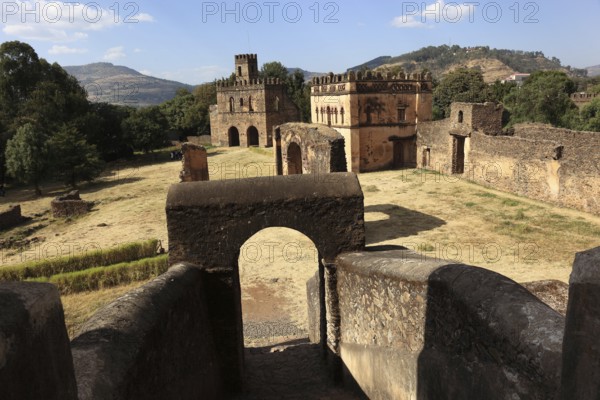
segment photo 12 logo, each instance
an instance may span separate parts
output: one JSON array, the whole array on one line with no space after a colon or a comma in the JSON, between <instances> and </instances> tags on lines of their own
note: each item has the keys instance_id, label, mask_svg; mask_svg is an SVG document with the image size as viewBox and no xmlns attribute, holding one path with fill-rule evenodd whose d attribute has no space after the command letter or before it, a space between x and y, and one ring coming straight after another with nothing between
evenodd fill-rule
<instances>
[{"instance_id":1,"label":"photo 12 logo","mask_svg":"<svg viewBox=\"0 0 600 400\"><path fill-rule=\"evenodd\" d=\"M23 23L32 22L38 23L43 22L54 24L61 23L75 23L81 19L88 23L97 23L110 17L115 24L124 23L139 23L140 7L136 2L127 2L122 4L115 2L105 10L98 2L92 2L82 3L78 2L28 1L10 1L1 3L2 22L6 24L10 20L14 21L16 19Z\"/></svg>"},{"instance_id":2,"label":"photo 12 logo","mask_svg":"<svg viewBox=\"0 0 600 400\"><path fill-rule=\"evenodd\" d=\"M443 22L452 23L456 23L467 20L471 23L483 21L490 23L498 23L505 19L509 18L515 23L539 23L537 17L540 11L540 7L538 3L534 2L529 2L523 3L515 2L508 5L497 2L445 2L440 0L431 4L427 4L423 2L402 2L402 15L399 22L401 24L411 25L417 23L425 24L434 22L437 23Z\"/></svg>"},{"instance_id":3,"label":"photo 12 logo","mask_svg":"<svg viewBox=\"0 0 600 400\"><path fill-rule=\"evenodd\" d=\"M340 10L339 4L335 2L328 2L322 3L316 2L308 5L297 2L276 2L271 1L267 2L202 2L202 23L218 21L222 23L233 22L237 23L244 22L253 24L263 22L274 23L279 22L298 23L304 20L309 20L315 23L323 23L330 24L340 22L337 18Z\"/></svg>"}]
</instances>

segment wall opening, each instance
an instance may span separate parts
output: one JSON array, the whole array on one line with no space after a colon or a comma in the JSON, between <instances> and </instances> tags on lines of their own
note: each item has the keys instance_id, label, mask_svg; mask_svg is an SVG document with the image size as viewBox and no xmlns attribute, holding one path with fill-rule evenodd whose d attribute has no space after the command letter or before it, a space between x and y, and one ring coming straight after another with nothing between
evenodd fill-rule
<instances>
[{"instance_id":1,"label":"wall opening","mask_svg":"<svg viewBox=\"0 0 600 400\"><path fill-rule=\"evenodd\" d=\"M235 127L231 127L228 132L229 146L230 147L236 147L240 146L240 141L239 132L237 128Z\"/></svg>"},{"instance_id":2,"label":"wall opening","mask_svg":"<svg viewBox=\"0 0 600 400\"><path fill-rule=\"evenodd\" d=\"M234 99L232 96L229 101L229 112L233 113L235 109Z\"/></svg>"},{"instance_id":3,"label":"wall opening","mask_svg":"<svg viewBox=\"0 0 600 400\"><path fill-rule=\"evenodd\" d=\"M458 123L463 123L464 119L464 115L463 111L459 111L458 116Z\"/></svg>"},{"instance_id":4,"label":"wall opening","mask_svg":"<svg viewBox=\"0 0 600 400\"><path fill-rule=\"evenodd\" d=\"M453 136L453 147L452 170L452 174L464 174L465 158L465 137L459 136Z\"/></svg>"},{"instance_id":5,"label":"wall opening","mask_svg":"<svg viewBox=\"0 0 600 400\"><path fill-rule=\"evenodd\" d=\"M277 171L277 175L283 175L283 163L282 154L281 139L281 135L280 128L276 128L275 130L276 162Z\"/></svg>"},{"instance_id":6,"label":"wall opening","mask_svg":"<svg viewBox=\"0 0 600 400\"><path fill-rule=\"evenodd\" d=\"M394 169L409 168L415 168L417 159L416 137L404 138L400 138L393 136L388 139L392 141L393 149L393 157L392 166Z\"/></svg>"},{"instance_id":7,"label":"wall opening","mask_svg":"<svg viewBox=\"0 0 600 400\"><path fill-rule=\"evenodd\" d=\"M274 108L276 112L279 112L280 108L280 101L279 97L276 97L274 103Z\"/></svg>"},{"instance_id":8,"label":"wall opening","mask_svg":"<svg viewBox=\"0 0 600 400\"><path fill-rule=\"evenodd\" d=\"M288 175L297 175L302 174L303 170L302 165L302 154L300 146L296 143L292 142L289 146L287 152L287 157Z\"/></svg>"},{"instance_id":9,"label":"wall opening","mask_svg":"<svg viewBox=\"0 0 600 400\"><path fill-rule=\"evenodd\" d=\"M248 147L257 146L259 146L259 133L256 127L252 126L250 126L247 131L247 143Z\"/></svg>"},{"instance_id":10,"label":"wall opening","mask_svg":"<svg viewBox=\"0 0 600 400\"><path fill-rule=\"evenodd\" d=\"M238 66L238 77L241 77L242 75L242 67L240 66Z\"/></svg>"},{"instance_id":11,"label":"wall opening","mask_svg":"<svg viewBox=\"0 0 600 400\"><path fill-rule=\"evenodd\" d=\"M249 111L252 112L254 111L253 106L252 100L252 96L249 96L248 105Z\"/></svg>"},{"instance_id":12,"label":"wall opening","mask_svg":"<svg viewBox=\"0 0 600 400\"><path fill-rule=\"evenodd\" d=\"M241 247L238 262L238 273L240 285L244 343L245 347L260 347L273 345L300 339L308 339L310 329L321 331L321 307L325 300L324 291L319 290L307 300L307 282L317 277L313 282L320 286L319 281L323 269L320 265L318 250L310 238L296 230L280 227L270 227L260 231L248 239ZM313 311L309 313L309 300Z\"/></svg>"},{"instance_id":13,"label":"wall opening","mask_svg":"<svg viewBox=\"0 0 600 400\"><path fill-rule=\"evenodd\" d=\"M426 148L424 150L423 148L422 159L422 167L424 168L428 168L430 165L431 148Z\"/></svg>"}]
</instances>

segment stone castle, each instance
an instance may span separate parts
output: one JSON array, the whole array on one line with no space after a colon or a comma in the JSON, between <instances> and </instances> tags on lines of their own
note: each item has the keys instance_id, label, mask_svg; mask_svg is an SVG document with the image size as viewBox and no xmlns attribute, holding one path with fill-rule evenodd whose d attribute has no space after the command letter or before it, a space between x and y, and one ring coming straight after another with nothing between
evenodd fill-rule
<instances>
[{"instance_id":1,"label":"stone castle","mask_svg":"<svg viewBox=\"0 0 600 400\"><path fill-rule=\"evenodd\" d=\"M235 55L235 81L223 80L217 82L217 105L211 106L210 117L212 144L216 146L231 147L249 147L253 146L268 147L273 147L273 127L287 122L300 121L300 111L287 94L285 85L276 78L259 79L259 73L257 55L252 54Z\"/></svg>"}]
</instances>

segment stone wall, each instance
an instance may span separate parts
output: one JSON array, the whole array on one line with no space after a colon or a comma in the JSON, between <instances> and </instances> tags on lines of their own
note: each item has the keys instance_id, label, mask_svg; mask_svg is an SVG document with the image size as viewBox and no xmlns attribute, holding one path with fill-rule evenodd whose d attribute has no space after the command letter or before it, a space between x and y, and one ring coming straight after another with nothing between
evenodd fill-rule
<instances>
[{"instance_id":1,"label":"stone wall","mask_svg":"<svg viewBox=\"0 0 600 400\"><path fill-rule=\"evenodd\" d=\"M181 149L183 155L182 162L182 170L180 173L180 178L181 182L209 181L209 174L207 152L204 147L190 143L183 143Z\"/></svg>"},{"instance_id":2,"label":"stone wall","mask_svg":"<svg viewBox=\"0 0 600 400\"><path fill-rule=\"evenodd\" d=\"M10 205L7 209L0 212L0 230L8 229L13 227L23 222L23 218L21 213L21 209L20 205Z\"/></svg>"},{"instance_id":3,"label":"stone wall","mask_svg":"<svg viewBox=\"0 0 600 400\"><path fill-rule=\"evenodd\" d=\"M546 400L558 398L564 318L519 285L507 278L487 270L463 265L450 265L405 251L343 254L337 259L339 305L341 322L340 353L347 372L371 399L492 399L521 398Z\"/></svg>"},{"instance_id":4,"label":"stone wall","mask_svg":"<svg viewBox=\"0 0 600 400\"><path fill-rule=\"evenodd\" d=\"M339 254L364 248L365 240L363 195L356 175L349 173L336 174L280 176L235 180L183 183L171 186L168 194L166 211L169 240L169 263L191 262L207 270L206 292L209 303L209 317L215 333L216 346L225 363L222 373L231 388L240 388L243 359L243 339L240 286L238 262L241 246L255 234L268 227L285 227L299 231L312 240L318 250L319 258L331 261Z\"/></svg>"},{"instance_id":5,"label":"stone wall","mask_svg":"<svg viewBox=\"0 0 600 400\"><path fill-rule=\"evenodd\" d=\"M600 214L600 153L594 150L600 148L600 134L593 132L580 132L561 129L539 124L516 124L513 136L498 135L493 122L476 129L468 124L470 114L465 112L462 126L457 121L457 112L467 107L462 103L453 103L451 118L445 120L420 124L418 128L417 143L419 155L418 160L418 167L432 169L445 174L453 174L456 162L455 155L455 136L464 136L464 173L455 174L456 178L466 179L491 187L523 196L585 211ZM495 116L496 123L500 122L501 114ZM484 129L491 129L491 133Z\"/></svg>"},{"instance_id":6,"label":"stone wall","mask_svg":"<svg viewBox=\"0 0 600 400\"><path fill-rule=\"evenodd\" d=\"M66 195L58 197L51 202L51 207L54 218L65 218L78 216L87 214L92 205L92 203L85 201L81 199L77 190L74 190Z\"/></svg>"},{"instance_id":7,"label":"stone wall","mask_svg":"<svg viewBox=\"0 0 600 400\"><path fill-rule=\"evenodd\" d=\"M347 171L344 139L342 135L335 130L322 125L314 124L288 123L275 128L276 143L275 156L277 171L281 171L283 175L291 175L290 163L295 163L288 151L292 142L299 146L301 154L301 173L310 174L321 174Z\"/></svg>"},{"instance_id":8,"label":"stone wall","mask_svg":"<svg viewBox=\"0 0 600 400\"><path fill-rule=\"evenodd\" d=\"M64 313L57 288L51 284L4 282L0 284L0 399L7 400L42 399L47 400L77 400L77 390L67 332L64 321Z\"/></svg>"},{"instance_id":9,"label":"stone wall","mask_svg":"<svg viewBox=\"0 0 600 400\"><path fill-rule=\"evenodd\" d=\"M219 356L215 348L208 318L203 275L202 270L190 265L177 265L153 281L127 294L99 311L85 323L80 334L72 341L72 347L80 400L113 399L131 400L140 399L223 399Z\"/></svg>"}]
</instances>

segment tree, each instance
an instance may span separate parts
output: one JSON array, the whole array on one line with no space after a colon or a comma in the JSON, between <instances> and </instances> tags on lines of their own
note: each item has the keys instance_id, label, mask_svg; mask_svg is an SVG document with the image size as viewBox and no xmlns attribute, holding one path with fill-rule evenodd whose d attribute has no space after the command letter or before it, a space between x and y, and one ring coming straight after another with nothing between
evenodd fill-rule
<instances>
[{"instance_id":1,"label":"tree","mask_svg":"<svg viewBox=\"0 0 600 400\"><path fill-rule=\"evenodd\" d=\"M40 184L47 173L49 164L48 155L48 135L39 127L31 123L27 123L18 129L16 133L12 139L8 140L5 154L7 170L8 174L12 176L19 181L25 183L32 183L38 196L42 194Z\"/></svg>"},{"instance_id":2,"label":"tree","mask_svg":"<svg viewBox=\"0 0 600 400\"><path fill-rule=\"evenodd\" d=\"M450 113L450 106L452 102L465 102L480 103L493 100L493 95L484 80L481 71L470 69L461 68L445 75L435 89L433 95L434 119L440 119L449 117Z\"/></svg>"},{"instance_id":3,"label":"tree","mask_svg":"<svg viewBox=\"0 0 600 400\"><path fill-rule=\"evenodd\" d=\"M582 108L580 114L580 118L581 124L580 129L590 131L600 132L600 98L596 98Z\"/></svg>"},{"instance_id":4,"label":"tree","mask_svg":"<svg viewBox=\"0 0 600 400\"><path fill-rule=\"evenodd\" d=\"M72 187L76 187L77 183L81 181L91 181L101 173L103 168L103 163L100 158L95 146L88 143L85 138L75 127L65 124L59 130L49 141L49 147L55 172L63 179L66 184Z\"/></svg>"},{"instance_id":5,"label":"tree","mask_svg":"<svg viewBox=\"0 0 600 400\"><path fill-rule=\"evenodd\" d=\"M195 88L193 93L195 98L195 106L196 110L193 112L197 112L200 118L198 129L198 134L210 134L210 106L216 104L217 104L216 85L215 83L209 83L200 85Z\"/></svg>"},{"instance_id":6,"label":"tree","mask_svg":"<svg viewBox=\"0 0 600 400\"><path fill-rule=\"evenodd\" d=\"M166 145L168 140L167 133L169 124L166 118L158 106L153 106L134 111L128 118L123 121L123 128L132 139L133 143L135 149L147 153Z\"/></svg>"},{"instance_id":7,"label":"tree","mask_svg":"<svg viewBox=\"0 0 600 400\"><path fill-rule=\"evenodd\" d=\"M310 109L310 87L306 85L303 73L297 69L291 74L289 74L288 70L281 62L271 62L269 63L265 63L261 69L260 78L278 78L280 82L286 85L286 89L289 96L294 103L299 108L300 112L301 121L307 122L310 121L311 114Z\"/></svg>"},{"instance_id":8,"label":"tree","mask_svg":"<svg viewBox=\"0 0 600 400\"><path fill-rule=\"evenodd\" d=\"M286 81L288 77L288 71L286 67L282 63L278 62L271 62L265 63L262 67L259 75L261 79L272 78L279 78L282 83Z\"/></svg>"},{"instance_id":9,"label":"tree","mask_svg":"<svg viewBox=\"0 0 600 400\"><path fill-rule=\"evenodd\" d=\"M505 97L505 105L511 113L511 123L526 122L534 122L547 123L556 126L569 127L568 118L569 113L576 110L576 106L570 98L570 95L576 91L576 85L565 73L557 71L537 71L530 76L518 90L514 90Z\"/></svg>"},{"instance_id":10,"label":"tree","mask_svg":"<svg viewBox=\"0 0 600 400\"><path fill-rule=\"evenodd\" d=\"M124 130L122 126L123 122L134 110L124 106L108 104L109 103L92 103L89 112L76 119L74 124L80 132L84 133L88 142L96 146L101 158L105 161L112 161L121 158L133 156L133 149L132 140Z\"/></svg>"}]
</instances>

